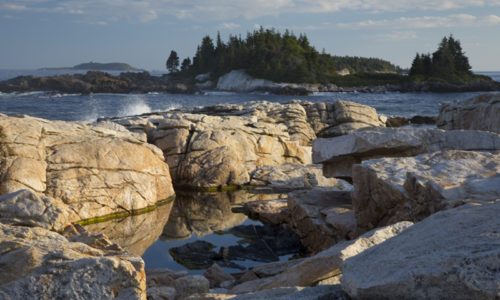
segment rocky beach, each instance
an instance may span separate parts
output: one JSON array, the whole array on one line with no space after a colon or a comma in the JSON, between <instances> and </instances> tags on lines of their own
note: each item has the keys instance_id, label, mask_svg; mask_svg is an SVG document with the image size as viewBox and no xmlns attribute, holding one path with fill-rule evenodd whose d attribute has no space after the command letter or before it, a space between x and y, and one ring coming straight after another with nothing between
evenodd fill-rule
<instances>
[{"instance_id":1,"label":"rocky beach","mask_svg":"<svg viewBox=\"0 0 500 300\"><path fill-rule=\"evenodd\" d=\"M500 225L497 216L500 210L500 95L492 93L443 104L437 118L397 119L378 114L375 108L349 101L315 102L296 100L284 103L262 101L189 107L125 117L101 118L94 122L53 121L22 115L14 116L0 115L0 298L11 299L405 299L495 299L500 297ZM141 255L159 237L183 238L194 232L201 235L225 229L246 238L249 246L223 246L218 253L208 242L196 241L170 250L177 259L201 266L205 273L194 275L184 271L146 267ZM239 210L259 221L262 225L243 226L240 220L231 217L232 203L239 203ZM260 260L261 264L229 273L224 267L237 265L243 259ZM411 122L437 124L423 128L403 126ZM279 260L278 255L300 253L287 260ZM196 193L197 202L184 197L187 193ZM126 217L120 224L108 221Z\"/></svg>"}]
</instances>

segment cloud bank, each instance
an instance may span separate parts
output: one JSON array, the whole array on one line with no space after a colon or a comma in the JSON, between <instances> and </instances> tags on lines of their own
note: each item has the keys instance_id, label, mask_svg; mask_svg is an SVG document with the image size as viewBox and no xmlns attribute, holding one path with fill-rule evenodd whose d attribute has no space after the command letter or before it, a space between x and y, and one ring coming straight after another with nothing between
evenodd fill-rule
<instances>
[{"instance_id":1,"label":"cloud bank","mask_svg":"<svg viewBox=\"0 0 500 300\"><path fill-rule=\"evenodd\" d=\"M24 11L43 13L51 13L81 15L98 18L107 21L127 20L142 22L150 22L161 17L174 17L178 19L199 20L210 20L230 24L229 20L234 20L238 18L254 19L260 17L274 15L309 13L325 13L346 10L360 10L372 13L384 12L427 11L443 11L479 7L500 7L500 0L444 0L440 1L432 0L255 0L251 1L245 0L143 0L73 0L65 1L43 0L1 0L0 5L0 10L8 13ZM494 17L491 22L499 22Z\"/></svg>"}]
</instances>

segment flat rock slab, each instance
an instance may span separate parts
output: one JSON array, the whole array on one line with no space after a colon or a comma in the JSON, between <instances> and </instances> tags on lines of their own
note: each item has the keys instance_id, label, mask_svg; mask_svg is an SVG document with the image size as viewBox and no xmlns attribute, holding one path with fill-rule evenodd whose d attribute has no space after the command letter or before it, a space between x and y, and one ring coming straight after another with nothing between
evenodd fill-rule
<instances>
[{"instance_id":1,"label":"flat rock slab","mask_svg":"<svg viewBox=\"0 0 500 300\"><path fill-rule=\"evenodd\" d=\"M439 212L414 225L400 234L345 261L342 265L342 287L353 299L497 299L500 295L500 229L500 200L494 202L477 204L467 204L457 208Z\"/></svg>"},{"instance_id":2,"label":"flat rock slab","mask_svg":"<svg viewBox=\"0 0 500 300\"><path fill-rule=\"evenodd\" d=\"M324 175L328 177L339 177L352 178L352 166L365 160L382 157L404 157L445 150L500 150L500 135L495 133L470 130L456 130L446 131L438 129L400 128L380 128L360 131L348 135L326 139L316 139L313 144L313 162L323 164Z\"/></svg>"},{"instance_id":3,"label":"flat rock slab","mask_svg":"<svg viewBox=\"0 0 500 300\"><path fill-rule=\"evenodd\" d=\"M359 230L368 230L375 227L382 226L404 220L419 221L433 213L443 209L454 207L468 201L486 201L500 197L500 155L498 151L491 152L457 151L452 150L419 155L414 157L392 158L385 158L366 161L353 167L353 182L356 189L351 196Z\"/></svg>"},{"instance_id":4,"label":"flat rock slab","mask_svg":"<svg viewBox=\"0 0 500 300\"><path fill-rule=\"evenodd\" d=\"M437 123L437 127L448 130L455 129L466 129L490 131L493 132L500 133L500 94L486 94L460 101L444 103L441 106Z\"/></svg>"}]
</instances>

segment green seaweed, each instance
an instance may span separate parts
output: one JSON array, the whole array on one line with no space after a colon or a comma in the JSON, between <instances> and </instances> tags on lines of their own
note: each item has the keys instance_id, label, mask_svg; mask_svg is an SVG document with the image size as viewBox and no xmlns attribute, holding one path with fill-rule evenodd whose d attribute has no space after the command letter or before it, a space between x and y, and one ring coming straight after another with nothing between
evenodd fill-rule
<instances>
[{"instance_id":1,"label":"green seaweed","mask_svg":"<svg viewBox=\"0 0 500 300\"><path fill-rule=\"evenodd\" d=\"M121 218L143 214L154 210L163 205L167 204L171 202L176 198L173 196L159 201L156 204L143 208L135 210L129 211L118 212L103 216L81 220L74 223L83 226L98 223Z\"/></svg>"}]
</instances>

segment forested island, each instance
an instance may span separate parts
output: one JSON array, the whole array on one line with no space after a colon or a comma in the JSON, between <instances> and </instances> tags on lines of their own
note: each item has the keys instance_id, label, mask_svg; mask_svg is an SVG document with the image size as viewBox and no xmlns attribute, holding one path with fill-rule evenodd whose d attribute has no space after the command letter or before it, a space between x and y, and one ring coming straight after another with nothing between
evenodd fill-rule
<instances>
[{"instance_id":1,"label":"forested island","mask_svg":"<svg viewBox=\"0 0 500 300\"><path fill-rule=\"evenodd\" d=\"M443 38L436 51L431 54L417 54L410 70L405 70L383 59L345 56L334 56L323 51L319 52L310 44L306 34L295 35L287 30L282 34L274 29L261 29L247 33L246 38L230 35L227 42L223 42L219 33L214 41L210 36L204 36L192 60L188 56L181 63L176 51L172 50L166 64L171 75L177 78L194 78L200 74L207 74L212 81L216 82L222 76L234 70L243 70L250 76L275 82L319 84L333 84L343 87L397 85L399 90L407 91L418 90L448 91L453 90L485 90L498 89L497 85L487 76L476 75L471 72L471 67L461 47L460 42L451 35Z\"/></svg>"}]
</instances>

